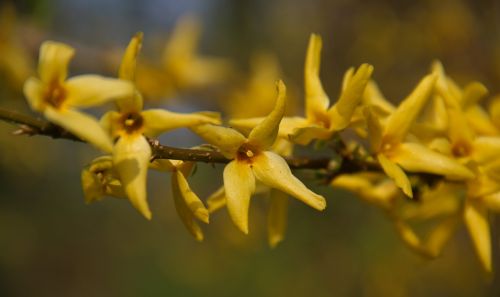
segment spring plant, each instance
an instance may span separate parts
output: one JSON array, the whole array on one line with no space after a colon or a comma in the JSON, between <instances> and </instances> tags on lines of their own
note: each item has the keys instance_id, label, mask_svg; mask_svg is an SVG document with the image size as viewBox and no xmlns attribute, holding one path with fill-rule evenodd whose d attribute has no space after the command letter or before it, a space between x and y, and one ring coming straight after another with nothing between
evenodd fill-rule
<instances>
[{"instance_id":1,"label":"spring plant","mask_svg":"<svg viewBox=\"0 0 500 297\"><path fill-rule=\"evenodd\" d=\"M195 47L199 28L191 21L185 21L166 45L162 66L153 69L139 61L143 35L137 32L125 50L116 78L109 78L94 74L69 77L68 68L75 51L70 45L46 40L40 47L37 73L24 82L24 95L31 108L43 116L44 120L19 113L13 110L0 109L0 119L18 125L17 135L42 135L84 142L104 153L82 169L81 180L85 200L88 204L110 196L126 200L149 221L155 212L149 208L146 189L148 171L153 170L170 173L174 203L180 219L196 240L204 240L200 223L208 224L211 213L226 209L236 227L245 234L251 232L248 217L252 194L266 192L270 198L268 221L269 244L275 247L285 236L289 196L297 199L321 213L333 198L316 193L294 175L294 171L307 169L315 172L316 182L325 186L345 189L384 211L394 224L397 233L408 247L427 258L437 257L460 223L465 223L484 271L492 272L492 249L489 213L500 210L500 100L493 100L487 109L480 103L488 94L486 87L477 81L461 87L448 75L439 61L433 62L429 71L397 106L386 99L373 79L374 66L366 64L348 69L343 78L340 95L335 99L325 92L320 75L322 38L314 33L310 37L304 65L304 114L285 114L288 102L286 82L272 78L280 72L273 68L272 75L255 75L255 81L264 81L264 91L255 83L246 87L250 95L238 94L238 104L225 106L226 114L204 111L185 114L159 108L145 109L143 93L162 94L227 80L230 69L226 60L198 56ZM191 188L189 180L198 162L225 164L221 188L208 197L199 197ZM178 128L187 128L207 142L192 148L181 148L159 143L158 136ZM114 107L98 119L81 109L101 105ZM427 234L417 232L413 224L418 221L435 222ZM330 156L315 157L315 149L327 148ZM273 109L267 114L260 114L259 101ZM299 149L311 151L306 158L295 152Z\"/></svg>"}]
</instances>

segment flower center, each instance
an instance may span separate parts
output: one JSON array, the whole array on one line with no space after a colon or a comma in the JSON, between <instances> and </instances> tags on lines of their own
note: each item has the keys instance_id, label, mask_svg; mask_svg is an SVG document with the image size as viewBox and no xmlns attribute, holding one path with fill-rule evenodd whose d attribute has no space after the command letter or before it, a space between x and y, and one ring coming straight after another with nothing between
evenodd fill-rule
<instances>
[{"instance_id":1,"label":"flower center","mask_svg":"<svg viewBox=\"0 0 500 297\"><path fill-rule=\"evenodd\" d=\"M65 101L66 97L66 90L59 83L55 82L50 85L45 94L44 98L45 102L52 106L56 108L60 108L63 102Z\"/></svg>"},{"instance_id":2,"label":"flower center","mask_svg":"<svg viewBox=\"0 0 500 297\"><path fill-rule=\"evenodd\" d=\"M244 161L251 162L251 159L257 155L259 153L257 149L253 147L248 144L244 144L238 149L237 154L237 159L240 160Z\"/></svg>"},{"instance_id":3,"label":"flower center","mask_svg":"<svg viewBox=\"0 0 500 297\"><path fill-rule=\"evenodd\" d=\"M143 125L143 117L139 114L141 113L134 112L130 112L132 113L127 113L122 116L121 121L123 129L125 130L127 134L130 134L137 131L141 129Z\"/></svg>"},{"instance_id":4,"label":"flower center","mask_svg":"<svg viewBox=\"0 0 500 297\"><path fill-rule=\"evenodd\" d=\"M455 157L464 157L470 155L470 154L472 150L471 146L467 143L463 142L458 142L460 143L456 143L452 148L452 152Z\"/></svg>"}]
</instances>

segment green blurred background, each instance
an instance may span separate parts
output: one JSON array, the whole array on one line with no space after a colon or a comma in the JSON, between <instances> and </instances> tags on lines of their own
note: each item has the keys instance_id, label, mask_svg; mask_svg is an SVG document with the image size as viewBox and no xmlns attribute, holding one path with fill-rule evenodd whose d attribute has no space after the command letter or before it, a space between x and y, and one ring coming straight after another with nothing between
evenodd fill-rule
<instances>
[{"instance_id":1,"label":"green blurred background","mask_svg":"<svg viewBox=\"0 0 500 297\"><path fill-rule=\"evenodd\" d=\"M82 144L42 137L17 137L10 134L11 126L0 122L0 296L500 296L500 279L497 274L490 278L483 274L465 229L461 226L438 260L428 261L409 251L396 235L390 222L380 210L344 192L317 185L310 172L301 173L305 181L328 198L328 209L320 214L293 200L291 204L287 238L275 249L269 249L266 239L266 199L257 196L252 201L249 236L244 236L232 225L225 210L212 215L210 225L204 226L205 242L197 243L186 231L174 210L168 175L151 172L149 180L149 199L154 215L152 222L145 221L127 202L111 199L85 206L80 185L80 169L99 153ZM367 62L375 66L374 77L387 97L394 102L401 100L427 71L433 59L440 59L450 75L462 84L474 80L482 81L493 95L500 91L500 1L406 1L290 0L262 1L203 0L173 1L74 0L40 1L14 1L17 10L16 35L35 61L40 42L50 39L66 42L78 49L71 67L72 74L94 72L115 75L116 70L106 66L107 53L124 48L133 34L139 30L145 33L144 52L155 52L157 44L166 39L180 16L191 13L199 16L203 24L200 52L232 59L244 78L250 57L256 50L268 50L277 56L287 83L295 87L297 97L301 98L303 61L309 34L314 31L323 35L322 75L326 91L335 100L343 73L348 67ZM176 99L154 104L177 110L220 109L219 90L197 96L179 93ZM194 190L203 198L222 185L221 167L201 164L191 181ZM0 106L29 112L18 87L8 87L5 76L1 76ZM161 140L181 146L197 145L198 141L183 130ZM498 224L493 223L494 268L500 268Z\"/></svg>"}]
</instances>

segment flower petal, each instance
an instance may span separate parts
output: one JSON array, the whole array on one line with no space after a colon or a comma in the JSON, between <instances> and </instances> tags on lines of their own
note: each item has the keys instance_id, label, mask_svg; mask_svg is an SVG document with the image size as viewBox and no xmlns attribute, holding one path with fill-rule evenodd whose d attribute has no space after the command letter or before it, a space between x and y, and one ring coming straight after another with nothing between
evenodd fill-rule
<instances>
[{"instance_id":1,"label":"flower petal","mask_svg":"<svg viewBox=\"0 0 500 297\"><path fill-rule=\"evenodd\" d=\"M353 76L346 84L345 89L343 90L339 99L328 111L331 122L331 129L338 131L342 130L348 126L355 109L361 102L365 88L370 78L373 71L373 66L368 64L362 64Z\"/></svg>"},{"instance_id":2,"label":"flower petal","mask_svg":"<svg viewBox=\"0 0 500 297\"><path fill-rule=\"evenodd\" d=\"M73 58L75 51L72 47L62 43L51 41L45 41L40 48L38 71L42 82L48 84L56 82L59 83L63 82L67 76L69 62Z\"/></svg>"},{"instance_id":3,"label":"flower petal","mask_svg":"<svg viewBox=\"0 0 500 297\"><path fill-rule=\"evenodd\" d=\"M190 233L194 236L197 241L202 241L204 237L203 233L200 227L194 219L194 215L193 213L187 204L184 196L183 195L183 191L181 190L178 177L183 174L179 172L172 175L172 189L175 207L177 212L183 223Z\"/></svg>"},{"instance_id":4,"label":"flower petal","mask_svg":"<svg viewBox=\"0 0 500 297\"><path fill-rule=\"evenodd\" d=\"M246 139L242 134L235 130L231 128L209 124L205 124L192 127L190 129L209 143L218 147L224 156L231 159L235 158L237 151L240 147L246 140Z\"/></svg>"},{"instance_id":5,"label":"flower petal","mask_svg":"<svg viewBox=\"0 0 500 297\"><path fill-rule=\"evenodd\" d=\"M491 246L490 229L487 214L487 210L484 206L469 201L465 206L464 216L465 222L477 253L484 269L488 272L492 272Z\"/></svg>"},{"instance_id":6,"label":"flower petal","mask_svg":"<svg viewBox=\"0 0 500 297\"><path fill-rule=\"evenodd\" d=\"M421 144L413 143L403 143L395 147L390 156L391 161L399 164L404 169L411 172L420 172L443 175L450 179L457 180L470 179L474 177L474 173L466 167L449 157L431 150Z\"/></svg>"},{"instance_id":7,"label":"flower petal","mask_svg":"<svg viewBox=\"0 0 500 297\"><path fill-rule=\"evenodd\" d=\"M382 141L382 137L383 129L381 124L372 107L367 107L363 109L364 116L365 114L367 128L369 135L370 146L372 151L376 152L380 150Z\"/></svg>"},{"instance_id":8,"label":"flower petal","mask_svg":"<svg viewBox=\"0 0 500 297\"><path fill-rule=\"evenodd\" d=\"M134 207L149 220L151 219L151 214L146 198L146 186L147 172L151 154L151 149L149 144L143 136L139 135L121 137L115 145L113 152L113 162L123 185L125 192Z\"/></svg>"},{"instance_id":9,"label":"flower petal","mask_svg":"<svg viewBox=\"0 0 500 297\"><path fill-rule=\"evenodd\" d=\"M326 206L326 202L324 197L315 193L310 190L298 179L294 176L285 160L280 156L272 152L266 151L253 158L253 171L257 179L267 186L277 189L290 195L302 201L312 207L318 210L323 210Z\"/></svg>"},{"instance_id":10,"label":"flower petal","mask_svg":"<svg viewBox=\"0 0 500 297\"><path fill-rule=\"evenodd\" d=\"M58 110L48 106L44 111L45 117L50 121L62 127L87 142L106 152L111 152L113 146L109 137L95 118L80 112L70 109Z\"/></svg>"},{"instance_id":11,"label":"flower petal","mask_svg":"<svg viewBox=\"0 0 500 297\"><path fill-rule=\"evenodd\" d=\"M283 192L271 188L270 193L270 202L268 218L268 239L269 245L273 248L277 246L284 238L286 230L287 225L288 209L288 199L287 195Z\"/></svg>"},{"instance_id":12,"label":"flower petal","mask_svg":"<svg viewBox=\"0 0 500 297\"><path fill-rule=\"evenodd\" d=\"M300 145L308 145L311 141L316 139L323 140L328 139L332 136L333 132L330 130L321 126L310 124L310 125L303 127L298 128L293 131L293 133L289 136L291 141Z\"/></svg>"},{"instance_id":13,"label":"flower petal","mask_svg":"<svg viewBox=\"0 0 500 297\"><path fill-rule=\"evenodd\" d=\"M33 110L41 112L45 108L45 103L43 98L44 94L44 86L42 82L36 78L30 77L25 83L23 89L24 94L30 106Z\"/></svg>"},{"instance_id":14,"label":"flower petal","mask_svg":"<svg viewBox=\"0 0 500 297\"><path fill-rule=\"evenodd\" d=\"M122 62L120 66L119 73L119 78L124 80L133 81L135 80L136 68L137 57L142 47L143 33L139 32L134 35L129 43L122 59Z\"/></svg>"},{"instance_id":15,"label":"flower petal","mask_svg":"<svg viewBox=\"0 0 500 297\"><path fill-rule=\"evenodd\" d=\"M326 111L330 103L329 99L323 88L319 75L320 69L320 62L321 56L322 40L320 36L316 34L311 34L307 51L304 71L305 83L305 95L306 115L308 119L315 119L317 114L324 114Z\"/></svg>"},{"instance_id":16,"label":"flower petal","mask_svg":"<svg viewBox=\"0 0 500 297\"><path fill-rule=\"evenodd\" d=\"M214 117L199 113L185 114L172 112L162 109L150 109L142 112L141 114L144 120L144 134L148 136L156 136L162 133L175 129L185 127L190 127L203 124L217 124L221 122L218 116Z\"/></svg>"},{"instance_id":17,"label":"flower petal","mask_svg":"<svg viewBox=\"0 0 500 297\"><path fill-rule=\"evenodd\" d=\"M101 105L112 100L132 96L134 95L135 89L132 83L127 81L116 79L103 77L98 75L79 75L81 76L76 76L68 80L65 85L67 93L67 104L72 106L84 108Z\"/></svg>"},{"instance_id":18,"label":"flower petal","mask_svg":"<svg viewBox=\"0 0 500 297\"><path fill-rule=\"evenodd\" d=\"M381 166L384 171L396 184L407 196L411 198L413 197L411 184L405 172L395 163L382 154L377 154L377 158Z\"/></svg>"},{"instance_id":19,"label":"flower petal","mask_svg":"<svg viewBox=\"0 0 500 297\"><path fill-rule=\"evenodd\" d=\"M208 224L209 220L209 212L200 199L191 189L187 180L184 174L180 170L176 170L173 175L172 179L177 185L181 195L186 205L196 218L203 222Z\"/></svg>"},{"instance_id":20,"label":"flower petal","mask_svg":"<svg viewBox=\"0 0 500 297\"><path fill-rule=\"evenodd\" d=\"M409 131L410 127L414 122L428 100L436 82L437 77L434 73L423 78L411 94L405 99L402 102L396 110L388 118L384 134L386 138L393 142L398 142L402 141Z\"/></svg>"},{"instance_id":21,"label":"flower petal","mask_svg":"<svg viewBox=\"0 0 500 297\"><path fill-rule=\"evenodd\" d=\"M212 213L225 206L226 204L226 199L224 187L221 187L213 193L208 197L206 201L209 213Z\"/></svg>"},{"instance_id":22,"label":"flower petal","mask_svg":"<svg viewBox=\"0 0 500 297\"><path fill-rule=\"evenodd\" d=\"M231 218L235 224L243 233L248 234L248 216L250 200L251 196L255 190L255 177L249 165L245 162L241 162L234 160L225 166L223 174L224 183L224 187L226 195L226 202L228 211Z\"/></svg>"},{"instance_id":23,"label":"flower petal","mask_svg":"<svg viewBox=\"0 0 500 297\"><path fill-rule=\"evenodd\" d=\"M277 89L278 93L274 109L269 114L267 117L254 128L252 130L249 135L248 139L249 143L254 145L261 149L266 149L272 146L275 141L279 131L280 123L285 111L286 87L280 79L277 83Z\"/></svg>"}]
</instances>

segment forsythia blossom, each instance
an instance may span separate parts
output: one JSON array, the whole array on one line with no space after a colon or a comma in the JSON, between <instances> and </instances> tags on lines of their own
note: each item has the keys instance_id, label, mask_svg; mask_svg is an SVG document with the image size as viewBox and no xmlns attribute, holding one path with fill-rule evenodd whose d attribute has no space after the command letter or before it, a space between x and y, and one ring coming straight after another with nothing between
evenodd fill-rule
<instances>
[{"instance_id":1,"label":"forsythia blossom","mask_svg":"<svg viewBox=\"0 0 500 297\"><path fill-rule=\"evenodd\" d=\"M279 125L283 116L285 107L285 84L279 80L278 85L278 96L273 111L254 128L247 137L233 129L214 125L201 125L193 128L194 131L210 143L217 146L226 157L232 160L224 169L224 186L228 211L235 225L244 233L248 233L248 214L250 199L255 189L256 179L269 187L277 189L297 198L315 209L322 210L326 207L326 201L323 197L311 191L299 180L293 176L285 160L277 154L268 150L274 143L278 134Z\"/></svg>"}]
</instances>

